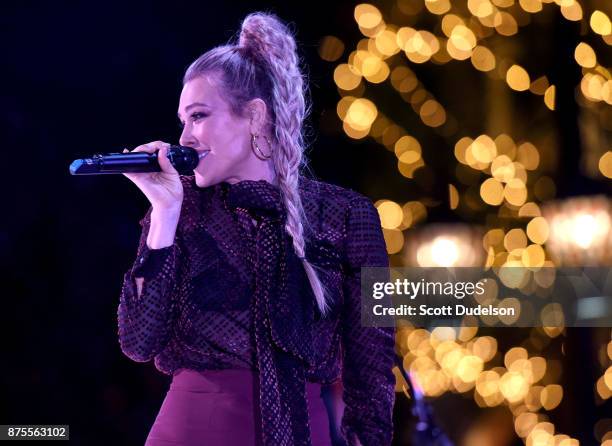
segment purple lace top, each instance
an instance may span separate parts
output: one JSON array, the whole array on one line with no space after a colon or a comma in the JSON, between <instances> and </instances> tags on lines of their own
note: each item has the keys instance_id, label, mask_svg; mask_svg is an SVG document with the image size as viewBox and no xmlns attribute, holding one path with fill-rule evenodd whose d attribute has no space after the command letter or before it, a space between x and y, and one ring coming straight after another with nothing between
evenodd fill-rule
<instances>
[{"instance_id":1,"label":"purple lace top","mask_svg":"<svg viewBox=\"0 0 612 446\"><path fill-rule=\"evenodd\" d=\"M197 188L192 177L181 177L185 195L174 245L160 249L148 249L146 242L150 221L150 211L141 222L143 228L135 263L125 276L118 311L118 330L121 349L133 361L144 362L153 359L160 372L171 374L180 367L198 370L246 368L259 373L264 445L310 445L303 385L306 380L326 384L342 379L345 407L341 430L348 444L386 445L391 443L394 393L393 361L394 349L393 329L361 327L360 268L364 266L388 266L388 260L378 215L370 201L357 193L331 185L306 179L300 180L300 191L309 225L306 234L306 257L318 270L331 302L331 310L324 318L320 315L301 262L293 252L291 239L284 229L286 215L278 188L264 181L243 181L232 185L225 183L206 188Z\"/></svg>"}]
</instances>

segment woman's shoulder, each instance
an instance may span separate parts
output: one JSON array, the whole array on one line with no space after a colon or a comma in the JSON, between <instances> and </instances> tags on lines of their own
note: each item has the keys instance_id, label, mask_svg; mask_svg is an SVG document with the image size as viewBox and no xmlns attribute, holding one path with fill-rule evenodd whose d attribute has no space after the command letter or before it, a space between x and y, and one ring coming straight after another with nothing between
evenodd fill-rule
<instances>
[{"instance_id":1,"label":"woman's shoulder","mask_svg":"<svg viewBox=\"0 0 612 446\"><path fill-rule=\"evenodd\" d=\"M328 216L332 214L341 215L345 218L351 209L360 209L369 212L375 211L372 201L364 195L351 189L304 177L300 179L300 193L303 205L307 214L315 214Z\"/></svg>"},{"instance_id":2,"label":"woman's shoulder","mask_svg":"<svg viewBox=\"0 0 612 446\"><path fill-rule=\"evenodd\" d=\"M337 264L347 255L349 247L354 245L355 239L359 240L364 238L364 234L379 234L381 230L378 212L369 198L353 190L335 185L302 177L300 181L300 192L310 234L307 246L307 257L319 266Z\"/></svg>"},{"instance_id":3,"label":"woman's shoulder","mask_svg":"<svg viewBox=\"0 0 612 446\"><path fill-rule=\"evenodd\" d=\"M300 178L300 191L303 202L318 202L327 206L347 207L358 202L364 202L371 203L370 199L363 195L351 189L338 186L333 184L304 177Z\"/></svg>"},{"instance_id":4,"label":"woman's shoulder","mask_svg":"<svg viewBox=\"0 0 612 446\"><path fill-rule=\"evenodd\" d=\"M348 226L354 227L356 224L369 227L380 227L378 212L369 198L353 190L324 182L303 178L300 182L300 193L307 220L310 227L320 234L334 234L331 238L342 238L337 234L345 234Z\"/></svg>"}]
</instances>

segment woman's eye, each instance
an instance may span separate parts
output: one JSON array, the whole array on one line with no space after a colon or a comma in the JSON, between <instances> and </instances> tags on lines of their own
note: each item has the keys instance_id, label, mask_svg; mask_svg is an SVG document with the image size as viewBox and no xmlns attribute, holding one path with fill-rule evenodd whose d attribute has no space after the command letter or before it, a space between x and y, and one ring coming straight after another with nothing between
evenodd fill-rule
<instances>
[{"instance_id":1,"label":"woman's eye","mask_svg":"<svg viewBox=\"0 0 612 446\"><path fill-rule=\"evenodd\" d=\"M202 112L196 112L189 116L190 121L195 122L201 119L205 118L209 116L209 114ZM182 130L185 126L186 125L184 121L179 121L179 126Z\"/></svg>"},{"instance_id":2,"label":"woman's eye","mask_svg":"<svg viewBox=\"0 0 612 446\"><path fill-rule=\"evenodd\" d=\"M200 112L196 112L191 115L192 120L195 121L199 120L200 119L204 118L208 116L208 114Z\"/></svg>"}]
</instances>

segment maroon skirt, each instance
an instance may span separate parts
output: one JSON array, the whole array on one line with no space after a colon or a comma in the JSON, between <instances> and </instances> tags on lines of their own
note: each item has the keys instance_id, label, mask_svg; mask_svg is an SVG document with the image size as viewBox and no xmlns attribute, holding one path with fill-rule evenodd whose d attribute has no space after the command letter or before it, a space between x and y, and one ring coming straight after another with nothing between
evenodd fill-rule
<instances>
[{"instance_id":1,"label":"maroon skirt","mask_svg":"<svg viewBox=\"0 0 612 446\"><path fill-rule=\"evenodd\" d=\"M197 446L208 445L231 446L261 446L257 375L249 370L238 370L195 371L188 369L180 369L175 372L169 389L144 446ZM321 396L321 388L319 384L307 383L306 389L313 446L331 446L330 433L330 420Z\"/></svg>"}]
</instances>

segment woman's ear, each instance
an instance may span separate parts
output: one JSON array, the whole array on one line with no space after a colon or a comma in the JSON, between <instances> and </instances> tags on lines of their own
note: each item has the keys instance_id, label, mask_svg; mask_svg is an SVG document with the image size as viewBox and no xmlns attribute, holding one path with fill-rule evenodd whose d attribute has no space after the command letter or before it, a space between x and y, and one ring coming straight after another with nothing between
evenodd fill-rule
<instances>
[{"instance_id":1,"label":"woman's ear","mask_svg":"<svg viewBox=\"0 0 612 446\"><path fill-rule=\"evenodd\" d=\"M263 134L267 118L267 108L266 104L261 98L256 98L248 102L247 108L247 112L250 119L250 131L252 135L258 135Z\"/></svg>"}]
</instances>

